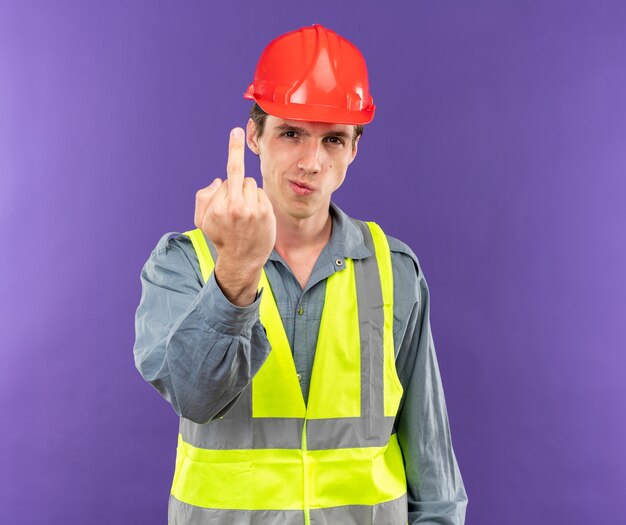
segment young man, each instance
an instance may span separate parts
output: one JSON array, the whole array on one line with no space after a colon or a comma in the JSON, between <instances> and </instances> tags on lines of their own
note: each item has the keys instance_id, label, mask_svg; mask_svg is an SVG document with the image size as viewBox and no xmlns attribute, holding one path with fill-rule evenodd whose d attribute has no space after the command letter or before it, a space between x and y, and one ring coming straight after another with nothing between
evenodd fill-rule
<instances>
[{"instance_id":1,"label":"young man","mask_svg":"<svg viewBox=\"0 0 626 525\"><path fill-rule=\"evenodd\" d=\"M350 42L317 24L280 36L265 49L246 97L255 101L246 129L231 130L226 179L217 178L196 194L195 230L163 236L142 270L143 293L136 317L135 359L139 371L172 405L181 418L177 459L169 506L169 524L348 524L463 523L467 499L451 444L445 403L430 329L428 289L416 257L406 245L384 234L377 225L351 219L330 201L356 155L362 126L372 120L374 112L364 59ZM263 189L244 173L244 143L259 157Z\"/></svg>"}]
</instances>

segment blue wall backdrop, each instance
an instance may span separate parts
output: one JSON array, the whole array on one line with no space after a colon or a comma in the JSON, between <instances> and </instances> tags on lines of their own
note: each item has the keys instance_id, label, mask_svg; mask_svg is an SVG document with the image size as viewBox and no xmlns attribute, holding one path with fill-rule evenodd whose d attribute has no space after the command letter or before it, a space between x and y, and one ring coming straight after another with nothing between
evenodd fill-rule
<instances>
[{"instance_id":1,"label":"blue wall backdrop","mask_svg":"<svg viewBox=\"0 0 626 525\"><path fill-rule=\"evenodd\" d=\"M597 0L333 2L4 1L0 1L0 446L0 522L12 525L51 524L165 523L178 420L170 406L138 375L133 364L134 313L140 297L139 271L162 233L192 228L195 191L224 173L229 128L245 124L250 103L242 99L262 48L275 36L306 24L323 23L354 42L367 58L377 112L335 201L353 216L376 220L391 234L406 241L419 256L431 289L433 331L446 393L454 445L470 498L468 525L499 525L616 523L622 514L626 474L626 383L626 2ZM247 156L247 173L259 177L256 157Z\"/></svg>"}]
</instances>

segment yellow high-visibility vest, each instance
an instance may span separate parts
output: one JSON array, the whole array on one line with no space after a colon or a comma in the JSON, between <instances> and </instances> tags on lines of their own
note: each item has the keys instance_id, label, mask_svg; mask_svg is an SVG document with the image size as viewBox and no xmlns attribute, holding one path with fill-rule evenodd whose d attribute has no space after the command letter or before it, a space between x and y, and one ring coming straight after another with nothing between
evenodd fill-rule
<instances>
[{"instance_id":1,"label":"yellow high-visibility vest","mask_svg":"<svg viewBox=\"0 0 626 525\"><path fill-rule=\"evenodd\" d=\"M402 392L395 366L393 335L393 276L390 252L386 237L377 224L355 221L363 234L365 243L374 256L358 260L345 259L345 267L328 277L308 401L305 405L292 353L265 271L259 284L263 291L260 308L260 320L266 331L271 350L265 362L225 416L201 424L181 418L176 464L169 505L169 525L285 524L290 525L328 524L367 524L403 525L407 523L406 478L402 455L393 427ZM197 254L203 279L207 281L215 265L211 251L201 230L187 231Z\"/></svg>"}]
</instances>

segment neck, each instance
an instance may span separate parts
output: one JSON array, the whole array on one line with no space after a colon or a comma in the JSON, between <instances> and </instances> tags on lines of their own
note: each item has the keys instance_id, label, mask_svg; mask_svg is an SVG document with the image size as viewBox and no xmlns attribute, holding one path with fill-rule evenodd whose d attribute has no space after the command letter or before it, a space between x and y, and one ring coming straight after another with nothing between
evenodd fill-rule
<instances>
[{"instance_id":1,"label":"neck","mask_svg":"<svg viewBox=\"0 0 626 525\"><path fill-rule=\"evenodd\" d=\"M289 258L289 254L296 252L307 251L320 251L326 244L330 238L332 227L332 219L328 210L324 213L320 213L310 217L304 218L285 217L278 215L276 217L276 237L275 250L284 258Z\"/></svg>"}]
</instances>

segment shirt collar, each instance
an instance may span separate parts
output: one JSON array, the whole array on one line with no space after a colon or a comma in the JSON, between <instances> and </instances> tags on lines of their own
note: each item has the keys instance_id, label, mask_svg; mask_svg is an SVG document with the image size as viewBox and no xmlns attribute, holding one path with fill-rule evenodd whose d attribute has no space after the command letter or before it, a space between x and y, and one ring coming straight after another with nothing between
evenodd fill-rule
<instances>
[{"instance_id":1,"label":"shirt collar","mask_svg":"<svg viewBox=\"0 0 626 525\"><path fill-rule=\"evenodd\" d=\"M365 245L362 232L349 216L342 211L338 206L331 202L330 207L330 212L333 222L333 227L329 244L329 250L332 257L343 258L360 259L369 257L373 254Z\"/></svg>"},{"instance_id":2,"label":"shirt collar","mask_svg":"<svg viewBox=\"0 0 626 525\"><path fill-rule=\"evenodd\" d=\"M365 246L362 232L349 216L342 211L338 206L331 202L329 211L332 219L332 230L330 239L325 249L333 259L361 259L366 258L372 255L371 251ZM274 249L268 259L275 261L283 261Z\"/></svg>"}]
</instances>

